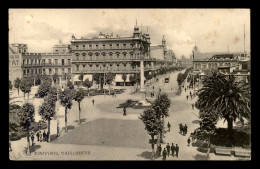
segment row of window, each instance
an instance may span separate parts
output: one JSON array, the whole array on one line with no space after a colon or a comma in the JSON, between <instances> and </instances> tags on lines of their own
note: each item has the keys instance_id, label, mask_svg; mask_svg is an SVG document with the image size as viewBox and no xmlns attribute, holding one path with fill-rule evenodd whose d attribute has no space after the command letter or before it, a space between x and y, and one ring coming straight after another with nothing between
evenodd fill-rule
<instances>
[{"instance_id":1,"label":"row of window","mask_svg":"<svg viewBox=\"0 0 260 169\"><path fill-rule=\"evenodd\" d=\"M51 68L47 69L43 68L45 69L24 69L23 71L23 75L27 75L32 74L30 75L39 74L46 74L46 71L48 71L48 75L52 75L53 73L52 69ZM58 68L55 68L54 70L54 74L58 74ZM62 67L61 72L62 70L62 74L66 73L66 72L64 67L63 69ZM67 73L70 74L71 74L71 68L68 68L68 72Z\"/></svg>"},{"instance_id":2,"label":"row of window","mask_svg":"<svg viewBox=\"0 0 260 169\"><path fill-rule=\"evenodd\" d=\"M105 45L107 44L97 45L99 44L93 45L92 44L86 45L84 44L82 45L77 44L75 45L76 49L77 49L81 47L83 48L94 49L107 49L109 47L111 50L113 47L114 46L119 49L120 47L125 48L127 48L127 46L131 48L133 48L133 44L129 44L129 46L126 44L113 44L115 45L111 44L109 44Z\"/></svg>"},{"instance_id":3,"label":"row of window","mask_svg":"<svg viewBox=\"0 0 260 169\"><path fill-rule=\"evenodd\" d=\"M208 68L217 68L218 64L220 66L229 66L233 65L230 63L225 63L222 62L218 63L211 63L205 64L195 63L195 68L201 68L201 65L203 65L203 68L207 68L207 64L208 66Z\"/></svg>"},{"instance_id":4,"label":"row of window","mask_svg":"<svg viewBox=\"0 0 260 169\"><path fill-rule=\"evenodd\" d=\"M113 66L114 65L116 65L116 69L118 70L120 66L120 64L107 64L108 65L104 64L103 65L101 64L87 64L89 68L92 68L90 69L94 68L99 69L101 70L105 69L106 66L107 70L109 69L111 70ZM76 71L77 71L81 70L79 69L80 65L78 64L74 65L76 66ZM85 70L86 68L86 64L82 64L82 69ZM127 66L127 65L129 66L132 64L123 64L124 68L128 67ZM146 64L148 65L144 65L144 67L148 67L148 68L152 65L150 64ZM135 67L134 65L130 66L134 69L135 69ZM138 68L141 66L137 65L136 66ZM102 68L103 66L103 69Z\"/></svg>"},{"instance_id":5,"label":"row of window","mask_svg":"<svg viewBox=\"0 0 260 169\"><path fill-rule=\"evenodd\" d=\"M23 59L23 65L25 65L25 60L28 66L30 64L31 65L35 64L36 66L38 64L39 66L41 62L40 58L39 60L38 58L38 63L37 63L37 59L26 59L28 60ZM61 59L61 65L65 65L65 59ZM58 64L58 59L54 59L54 62L57 66ZM48 64L52 64L52 59L48 59L48 63L47 61ZM67 59L67 63L70 64L71 64L71 59ZM45 65L45 61L47 60L43 59L42 58L42 64Z\"/></svg>"},{"instance_id":6,"label":"row of window","mask_svg":"<svg viewBox=\"0 0 260 169\"><path fill-rule=\"evenodd\" d=\"M92 60L107 59L116 59L114 58L118 59L122 58L127 59L125 58L134 59L138 59L139 57L139 52L136 56L136 53L135 55L132 53L130 53L130 57L127 57L127 53L121 53L124 55L120 55L119 51L118 54L117 52L115 56L114 57L113 53L109 53L109 56L107 57L106 53L102 53L101 57L100 55L99 57L99 53L95 53L95 56L92 55L92 53L88 53L90 54L87 56L84 54L82 54L82 60ZM75 58L76 60L80 60L80 55L77 53ZM122 56L124 57L121 57Z\"/></svg>"}]
</instances>

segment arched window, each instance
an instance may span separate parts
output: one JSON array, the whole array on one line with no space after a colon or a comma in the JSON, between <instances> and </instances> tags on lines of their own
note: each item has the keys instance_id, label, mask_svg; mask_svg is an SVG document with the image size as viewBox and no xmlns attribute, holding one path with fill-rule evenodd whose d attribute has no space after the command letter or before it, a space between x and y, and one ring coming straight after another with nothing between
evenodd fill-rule
<instances>
[{"instance_id":1,"label":"arched window","mask_svg":"<svg viewBox=\"0 0 260 169\"><path fill-rule=\"evenodd\" d=\"M80 55L85 56L86 56L86 53L83 53Z\"/></svg>"},{"instance_id":2,"label":"arched window","mask_svg":"<svg viewBox=\"0 0 260 169\"><path fill-rule=\"evenodd\" d=\"M118 52L116 52L117 59L118 58L120 57L120 53Z\"/></svg>"},{"instance_id":3,"label":"arched window","mask_svg":"<svg viewBox=\"0 0 260 169\"><path fill-rule=\"evenodd\" d=\"M126 57L126 54L128 53L124 52L122 53L125 60Z\"/></svg>"},{"instance_id":4,"label":"arched window","mask_svg":"<svg viewBox=\"0 0 260 169\"><path fill-rule=\"evenodd\" d=\"M75 53L76 57L77 56L81 55L79 53Z\"/></svg>"}]
</instances>

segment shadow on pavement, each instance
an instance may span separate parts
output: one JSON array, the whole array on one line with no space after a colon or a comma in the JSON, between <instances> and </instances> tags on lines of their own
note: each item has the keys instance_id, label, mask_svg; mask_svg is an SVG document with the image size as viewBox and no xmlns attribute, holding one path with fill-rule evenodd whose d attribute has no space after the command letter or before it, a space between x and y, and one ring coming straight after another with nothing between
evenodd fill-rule
<instances>
[{"instance_id":1,"label":"shadow on pavement","mask_svg":"<svg viewBox=\"0 0 260 169\"><path fill-rule=\"evenodd\" d=\"M199 124L200 122L200 120L193 120L192 123L195 124Z\"/></svg>"},{"instance_id":2,"label":"shadow on pavement","mask_svg":"<svg viewBox=\"0 0 260 169\"><path fill-rule=\"evenodd\" d=\"M30 146L30 152L32 153L36 150L42 147L39 145L33 145L35 146ZM28 153L27 152L27 147L25 147L23 151L24 154Z\"/></svg>"},{"instance_id":3,"label":"shadow on pavement","mask_svg":"<svg viewBox=\"0 0 260 169\"><path fill-rule=\"evenodd\" d=\"M80 119L81 124L82 122L86 122L86 118L82 118L84 119ZM79 120L78 120L73 121L78 123Z\"/></svg>"},{"instance_id":4,"label":"shadow on pavement","mask_svg":"<svg viewBox=\"0 0 260 169\"><path fill-rule=\"evenodd\" d=\"M51 135L50 136L50 142L57 140L57 134L53 134Z\"/></svg>"},{"instance_id":5,"label":"shadow on pavement","mask_svg":"<svg viewBox=\"0 0 260 169\"><path fill-rule=\"evenodd\" d=\"M209 157L198 154L194 156L193 156L195 160L209 160Z\"/></svg>"},{"instance_id":6,"label":"shadow on pavement","mask_svg":"<svg viewBox=\"0 0 260 169\"><path fill-rule=\"evenodd\" d=\"M142 154L136 155L140 157L141 157L145 159L150 159L151 161L152 157L152 152L146 151L144 152L140 153Z\"/></svg>"}]
</instances>

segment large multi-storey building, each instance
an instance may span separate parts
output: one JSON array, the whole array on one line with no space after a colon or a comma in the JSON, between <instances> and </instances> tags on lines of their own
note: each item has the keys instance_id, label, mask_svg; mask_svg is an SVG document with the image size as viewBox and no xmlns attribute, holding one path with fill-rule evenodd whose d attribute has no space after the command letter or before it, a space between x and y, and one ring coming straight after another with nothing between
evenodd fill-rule
<instances>
[{"instance_id":1,"label":"large multi-storey building","mask_svg":"<svg viewBox=\"0 0 260 169\"><path fill-rule=\"evenodd\" d=\"M95 37L91 39L84 38L76 39L73 35L71 41L72 63L72 72L74 76L73 80L78 82L78 75L82 72L86 75L92 79L92 74L99 73L105 76L107 72L116 73L115 81L116 85L123 85L123 80L121 77L123 73L128 74L127 82L129 82L129 74L140 73L142 66L143 61L144 71L155 71L156 69L155 64L156 60L151 57L150 52L150 37L148 33L142 34L139 30L138 26L135 26L133 36L131 37L122 37L116 36L116 37L105 35L100 32L99 37Z\"/></svg>"},{"instance_id":2,"label":"large multi-storey building","mask_svg":"<svg viewBox=\"0 0 260 169\"><path fill-rule=\"evenodd\" d=\"M53 48L55 52L51 53L27 53L28 49L26 44L11 44L9 47L9 79L13 82L18 76L18 78L27 77L31 77L35 80L36 76L41 75L46 75L51 76L55 74L59 76L58 82L59 82L64 78L65 78L64 74L71 74L71 53L69 53L69 46L71 45L65 45L60 43L59 45L55 45Z\"/></svg>"}]
</instances>

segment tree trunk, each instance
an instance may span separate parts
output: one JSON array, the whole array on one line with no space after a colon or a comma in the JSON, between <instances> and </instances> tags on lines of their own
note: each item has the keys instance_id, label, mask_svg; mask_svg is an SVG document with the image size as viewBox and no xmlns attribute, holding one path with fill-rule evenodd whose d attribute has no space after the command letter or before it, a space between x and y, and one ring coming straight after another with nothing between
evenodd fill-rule
<instances>
[{"instance_id":1,"label":"tree trunk","mask_svg":"<svg viewBox=\"0 0 260 169\"><path fill-rule=\"evenodd\" d=\"M65 107L65 132L67 133L68 132L67 127L67 107Z\"/></svg>"},{"instance_id":2,"label":"tree trunk","mask_svg":"<svg viewBox=\"0 0 260 169\"><path fill-rule=\"evenodd\" d=\"M28 155L32 154L30 152L30 140L29 131L29 127L27 127L27 155Z\"/></svg>"},{"instance_id":3,"label":"tree trunk","mask_svg":"<svg viewBox=\"0 0 260 169\"><path fill-rule=\"evenodd\" d=\"M48 119L48 139L47 137L49 143L50 141L50 119Z\"/></svg>"},{"instance_id":4,"label":"tree trunk","mask_svg":"<svg viewBox=\"0 0 260 169\"><path fill-rule=\"evenodd\" d=\"M88 98L89 96L89 87L88 89Z\"/></svg>"},{"instance_id":5,"label":"tree trunk","mask_svg":"<svg viewBox=\"0 0 260 169\"><path fill-rule=\"evenodd\" d=\"M110 83L109 85L109 97L110 95L110 90L111 92Z\"/></svg>"},{"instance_id":6,"label":"tree trunk","mask_svg":"<svg viewBox=\"0 0 260 169\"><path fill-rule=\"evenodd\" d=\"M78 102L79 110L79 124L81 124L80 118L81 120L80 116L81 110L80 106L80 102Z\"/></svg>"},{"instance_id":7,"label":"tree trunk","mask_svg":"<svg viewBox=\"0 0 260 169\"><path fill-rule=\"evenodd\" d=\"M231 132L233 129L233 119L232 118L228 118L227 120L227 124L228 130L229 131Z\"/></svg>"},{"instance_id":8,"label":"tree trunk","mask_svg":"<svg viewBox=\"0 0 260 169\"><path fill-rule=\"evenodd\" d=\"M28 100L29 98L29 91L28 93Z\"/></svg>"},{"instance_id":9,"label":"tree trunk","mask_svg":"<svg viewBox=\"0 0 260 169\"><path fill-rule=\"evenodd\" d=\"M155 154L154 151L154 135L151 135L152 139L152 144L151 142L152 148L152 155L151 159L154 160L155 155L153 154Z\"/></svg>"},{"instance_id":10,"label":"tree trunk","mask_svg":"<svg viewBox=\"0 0 260 169\"><path fill-rule=\"evenodd\" d=\"M18 89L18 96L19 94L19 87Z\"/></svg>"}]
</instances>

